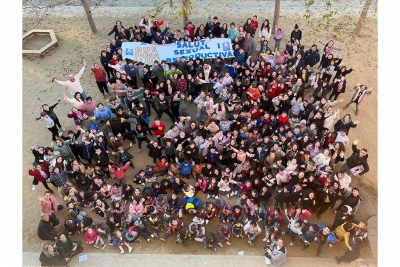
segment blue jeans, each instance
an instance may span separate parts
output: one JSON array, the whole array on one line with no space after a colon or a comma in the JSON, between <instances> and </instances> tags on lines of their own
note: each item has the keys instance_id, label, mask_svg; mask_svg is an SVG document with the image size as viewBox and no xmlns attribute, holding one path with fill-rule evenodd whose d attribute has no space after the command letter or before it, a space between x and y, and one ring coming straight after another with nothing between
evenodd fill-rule
<instances>
[{"instance_id":1,"label":"blue jeans","mask_svg":"<svg viewBox=\"0 0 400 267\"><path fill-rule=\"evenodd\" d=\"M352 175L350 169L351 169L346 163L342 166L341 171L342 171L346 172L348 175Z\"/></svg>"},{"instance_id":2,"label":"blue jeans","mask_svg":"<svg viewBox=\"0 0 400 267\"><path fill-rule=\"evenodd\" d=\"M85 99L86 101L87 96L85 91L83 90L81 94L84 100Z\"/></svg>"}]
</instances>

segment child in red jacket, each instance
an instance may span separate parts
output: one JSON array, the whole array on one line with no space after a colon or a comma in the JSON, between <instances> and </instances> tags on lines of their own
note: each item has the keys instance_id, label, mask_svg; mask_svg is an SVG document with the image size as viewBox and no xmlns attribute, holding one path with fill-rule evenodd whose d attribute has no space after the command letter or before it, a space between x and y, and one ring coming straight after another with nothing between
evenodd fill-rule
<instances>
[{"instance_id":1,"label":"child in red jacket","mask_svg":"<svg viewBox=\"0 0 400 267\"><path fill-rule=\"evenodd\" d=\"M169 164L165 156L162 156L160 161L156 163L157 176L163 176L165 177L168 173Z\"/></svg>"},{"instance_id":2,"label":"child in red jacket","mask_svg":"<svg viewBox=\"0 0 400 267\"><path fill-rule=\"evenodd\" d=\"M114 174L117 181L120 185L124 185L125 183L125 170L127 169L131 162L129 161L128 161L121 167L120 167L116 165L111 166L110 164L108 165L109 169L110 172Z\"/></svg>"},{"instance_id":3,"label":"child in red jacket","mask_svg":"<svg viewBox=\"0 0 400 267\"><path fill-rule=\"evenodd\" d=\"M251 192L253 188L252 189L252 184L250 180L246 180L245 183L242 183L238 185L239 189L239 194L238 192L239 198L242 193L243 193L248 196L250 196Z\"/></svg>"},{"instance_id":4,"label":"child in red jacket","mask_svg":"<svg viewBox=\"0 0 400 267\"><path fill-rule=\"evenodd\" d=\"M99 248L98 244L99 240L101 244L101 250L103 250L106 246L106 245L102 237L99 236L96 230L90 227L88 227L87 231L84 236L85 240L87 244L93 244L94 247L98 249Z\"/></svg>"}]
</instances>

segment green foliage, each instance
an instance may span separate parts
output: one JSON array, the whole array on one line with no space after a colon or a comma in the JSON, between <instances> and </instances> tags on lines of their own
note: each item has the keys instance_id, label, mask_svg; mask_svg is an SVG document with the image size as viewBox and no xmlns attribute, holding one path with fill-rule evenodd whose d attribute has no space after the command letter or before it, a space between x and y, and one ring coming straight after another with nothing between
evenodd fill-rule
<instances>
[{"instance_id":1,"label":"green foliage","mask_svg":"<svg viewBox=\"0 0 400 267\"><path fill-rule=\"evenodd\" d=\"M325 12L322 17L328 24L333 17L333 16L337 14L337 11L332 11L332 5L331 0L326 0L325 5ZM312 11L313 5L315 4L315 0L309 0L305 3L305 7L307 8L304 15L302 16L306 18L306 19L310 19L314 14Z\"/></svg>"}]
</instances>

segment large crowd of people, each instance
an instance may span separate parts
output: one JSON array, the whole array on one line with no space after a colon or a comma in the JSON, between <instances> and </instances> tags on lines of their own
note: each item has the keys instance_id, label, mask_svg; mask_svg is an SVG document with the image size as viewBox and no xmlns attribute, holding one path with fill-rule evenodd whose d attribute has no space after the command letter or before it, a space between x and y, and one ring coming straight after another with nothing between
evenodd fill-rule
<instances>
[{"instance_id":1,"label":"large crowd of people","mask_svg":"<svg viewBox=\"0 0 400 267\"><path fill-rule=\"evenodd\" d=\"M297 23L291 32L277 26L273 30L267 19L258 25L257 15L238 27L233 23L220 23L216 17L197 27L189 21L183 30L172 31L164 20L143 17L137 26L125 28L119 20L108 34L113 36L109 45L100 52L100 60L90 67L103 100L96 99L83 89L80 80L86 69L86 60L77 75L70 74L67 81L51 78L53 83L67 87L70 95L63 94L64 101L71 105L71 111L61 117L73 119L76 129L66 131L54 110L62 99L51 105L43 104L41 113L35 120L42 120L53 137L50 146L33 146L34 163L28 174L33 176L32 191L41 182L47 190L39 199L42 214L38 228L38 238L55 242L44 245L39 260L45 265L66 265L72 257L83 251L82 241L72 241L73 235L83 235L87 244L102 250L108 245L114 245L122 253L131 252L135 242L157 238L163 242L172 237L178 243L187 246L192 242L202 242L205 249L217 250L237 238L246 238L250 247L257 236L266 243L265 255L272 266L283 266L288 249L298 239L305 252L313 242L317 244L316 256L343 239L348 250L337 262L351 261L359 257L361 248L368 242L366 222L357 220L356 212L362 201L359 188L351 186L351 182L369 171L367 149L357 147L358 140L349 141L348 132L359 124L349 113L340 115L343 98L339 98L348 88L356 91L343 110L354 102L357 108L355 115L359 116L359 106L365 94L372 93L365 85L346 85L346 77L354 70L342 64L343 58L333 54L342 49L331 41L311 45L306 51L302 40L303 34ZM182 57L174 63L156 61L151 65L122 58L122 42L142 42L159 45L210 38L231 38L235 58L206 59ZM316 213L319 219L332 208L336 214L331 226L308 221L312 213ZM153 163L140 170L134 166L143 162L143 142ZM60 209L66 210L67 219L61 223L56 215ZM217 229L209 229L209 220L219 220ZM56 189L63 203L54 197L50 184ZM136 173L132 176L124 175L130 167ZM183 221L184 217L194 219L187 226ZM92 217L99 217L102 223L94 223ZM345 157L346 150L351 150L351 156ZM232 205L227 202L232 198L236 199Z\"/></svg>"}]
</instances>

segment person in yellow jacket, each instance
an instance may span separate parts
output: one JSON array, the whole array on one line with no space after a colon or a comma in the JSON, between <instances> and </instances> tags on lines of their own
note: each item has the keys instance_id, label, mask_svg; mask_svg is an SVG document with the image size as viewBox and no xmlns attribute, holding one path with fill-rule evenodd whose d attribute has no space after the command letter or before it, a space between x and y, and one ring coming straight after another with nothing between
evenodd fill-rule
<instances>
[{"instance_id":1,"label":"person in yellow jacket","mask_svg":"<svg viewBox=\"0 0 400 267\"><path fill-rule=\"evenodd\" d=\"M350 222L347 222L343 224L338 226L335 230L334 233L334 241L331 243L336 243L341 241L344 240L347 247L351 252L352 249L349 243L350 231L354 228L358 227L358 225L354 223Z\"/></svg>"}]
</instances>

